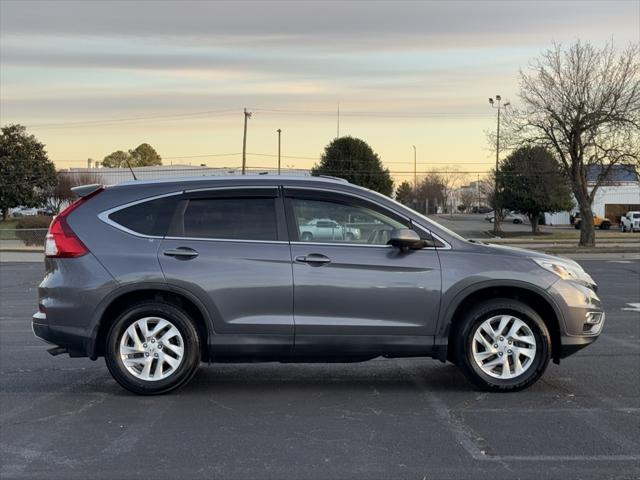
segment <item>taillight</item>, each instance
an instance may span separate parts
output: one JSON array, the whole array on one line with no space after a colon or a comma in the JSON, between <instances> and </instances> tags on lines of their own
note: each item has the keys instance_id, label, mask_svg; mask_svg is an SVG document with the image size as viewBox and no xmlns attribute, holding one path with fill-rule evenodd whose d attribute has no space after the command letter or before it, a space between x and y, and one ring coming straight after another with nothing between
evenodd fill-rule
<instances>
[{"instance_id":1,"label":"taillight","mask_svg":"<svg viewBox=\"0 0 640 480\"><path fill-rule=\"evenodd\" d=\"M71 228L66 220L69 214L104 189L100 188L88 195L80 198L71 204L54 218L47 233L45 243L45 256L52 258L70 258L82 256L89 252L87 248Z\"/></svg>"}]
</instances>

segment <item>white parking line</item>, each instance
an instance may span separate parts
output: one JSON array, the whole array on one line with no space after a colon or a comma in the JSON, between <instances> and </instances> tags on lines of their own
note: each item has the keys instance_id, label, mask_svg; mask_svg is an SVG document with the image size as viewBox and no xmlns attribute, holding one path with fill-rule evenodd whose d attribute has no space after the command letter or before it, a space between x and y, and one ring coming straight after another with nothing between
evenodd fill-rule
<instances>
[{"instance_id":1,"label":"white parking line","mask_svg":"<svg viewBox=\"0 0 640 480\"><path fill-rule=\"evenodd\" d=\"M604 462L609 461L614 462L618 461L635 462L640 460L640 455L625 455L621 454L619 455L534 455L530 456L514 455L499 455L479 457L474 457L474 459L482 461L495 461L500 462L519 461L550 462L579 461L591 461Z\"/></svg>"},{"instance_id":2,"label":"white parking line","mask_svg":"<svg viewBox=\"0 0 640 480\"><path fill-rule=\"evenodd\" d=\"M631 311L640 312L640 303L628 303L626 304L630 306L630 308L626 307L622 308L622 310L627 311Z\"/></svg>"}]
</instances>

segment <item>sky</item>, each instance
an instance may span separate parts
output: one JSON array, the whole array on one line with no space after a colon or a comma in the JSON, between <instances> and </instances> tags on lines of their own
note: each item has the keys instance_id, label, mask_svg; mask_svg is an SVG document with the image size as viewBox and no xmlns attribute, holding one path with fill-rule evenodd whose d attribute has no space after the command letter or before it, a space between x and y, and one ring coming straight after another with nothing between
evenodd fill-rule
<instances>
[{"instance_id":1,"label":"sky","mask_svg":"<svg viewBox=\"0 0 640 480\"><path fill-rule=\"evenodd\" d=\"M22 123L46 145L49 156L59 168L86 166L88 157L98 161L114 150L133 148L144 141L153 145L167 163L233 167L241 165L243 108L253 112L248 124L248 166L266 168L277 165L277 129L282 129L282 167L310 168L338 132L338 105L340 111L339 134L357 136L367 141L399 180L413 172L413 149L416 145L419 172L454 168L475 175L489 170L495 158L485 134L495 127L496 116L487 99L497 94L517 105L519 71L556 41L567 44L579 39L602 45L610 39L620 48L640 40L640 0L576 1L436 1L324 2L122 1L58 1L0 0L0 124Z\"/></svg>"}]
</instances>

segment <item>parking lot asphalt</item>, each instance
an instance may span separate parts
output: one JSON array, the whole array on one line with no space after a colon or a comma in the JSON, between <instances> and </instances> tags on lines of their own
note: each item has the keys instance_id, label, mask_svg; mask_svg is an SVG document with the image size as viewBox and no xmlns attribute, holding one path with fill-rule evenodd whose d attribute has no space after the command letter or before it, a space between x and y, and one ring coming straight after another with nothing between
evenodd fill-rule
<instances>
[{"instance_id":1,"label":"parking lot asphalt","mask_svg":"<svg viewBox=\"0 0 640 480\"><path fill-rule=\"evenodd\" d=\"M453 215L447 214L429 215L433 220L467 238L491 238L495 236L491 232L493 228L493 224L485 219L486 214L463 214L457 213ZM515 224L512 222L502 222L501 227L502 231L511 233L516 232L531 232L531 227L527 219L524 223ZM545 226L539 226L540 230L544 232L549 231L573 231L572 227L568 226L555 227Z\"/></svg>"},{"instance_id":2,"label":"parking lot asphalt","mask_svg":"<svg viewBox=\"0 0 640 480\"><path fill-rule=\"evenodd\" d=\"M613 260L580 261L598 283L608 316L603 335L595 344L556 365L551 365L542 380L526 391L510 394L491 394L475 391L454 366L429 359L376 360L357 364L281 364L203 365L190 385L170 395L140 398L124 391L111 378L103 362L50 356L30 331L30 317L36 307L37 286L43 274L42 263L0 263L0 478L94 478L329 479L604 478L640 478L640 311L640 260Z\"/></svg>"}]
</instances>

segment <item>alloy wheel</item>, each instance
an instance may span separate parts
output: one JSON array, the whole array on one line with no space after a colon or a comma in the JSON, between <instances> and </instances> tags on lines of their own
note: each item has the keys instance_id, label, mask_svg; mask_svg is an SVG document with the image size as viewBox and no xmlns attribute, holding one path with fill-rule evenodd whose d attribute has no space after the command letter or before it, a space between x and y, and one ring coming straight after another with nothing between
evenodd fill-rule
<instances>
[{"instance_id":1,"label":"alloy wheel","mask_svg":"<svg viewBox=\"0 0 640 480\"><path fill-rule=\"evenodd\" d=\"M477 366L486 374L494 378L511 379L519 376L526 372L532 365L536 354L536 339L530 327L523 320L511 315L505 314L491 317L482 322L477 328L473 336L472 345L473 358Z\"/></svg>"},{"instance_id":2,"label":"alloy wheel","mask_svg":"<svg viewBox=\"0 0 640 480\"><path fill-rule=\"evenodd\" d=\"M158 317L146 317L135 321L124 332L119 343L119 350L120 358L127 371L137 378L146 381L156 381L165 379L175 373L182 362L184 355L184 342L180 331L168 320Z\"/></svg>"}]
</instances>

